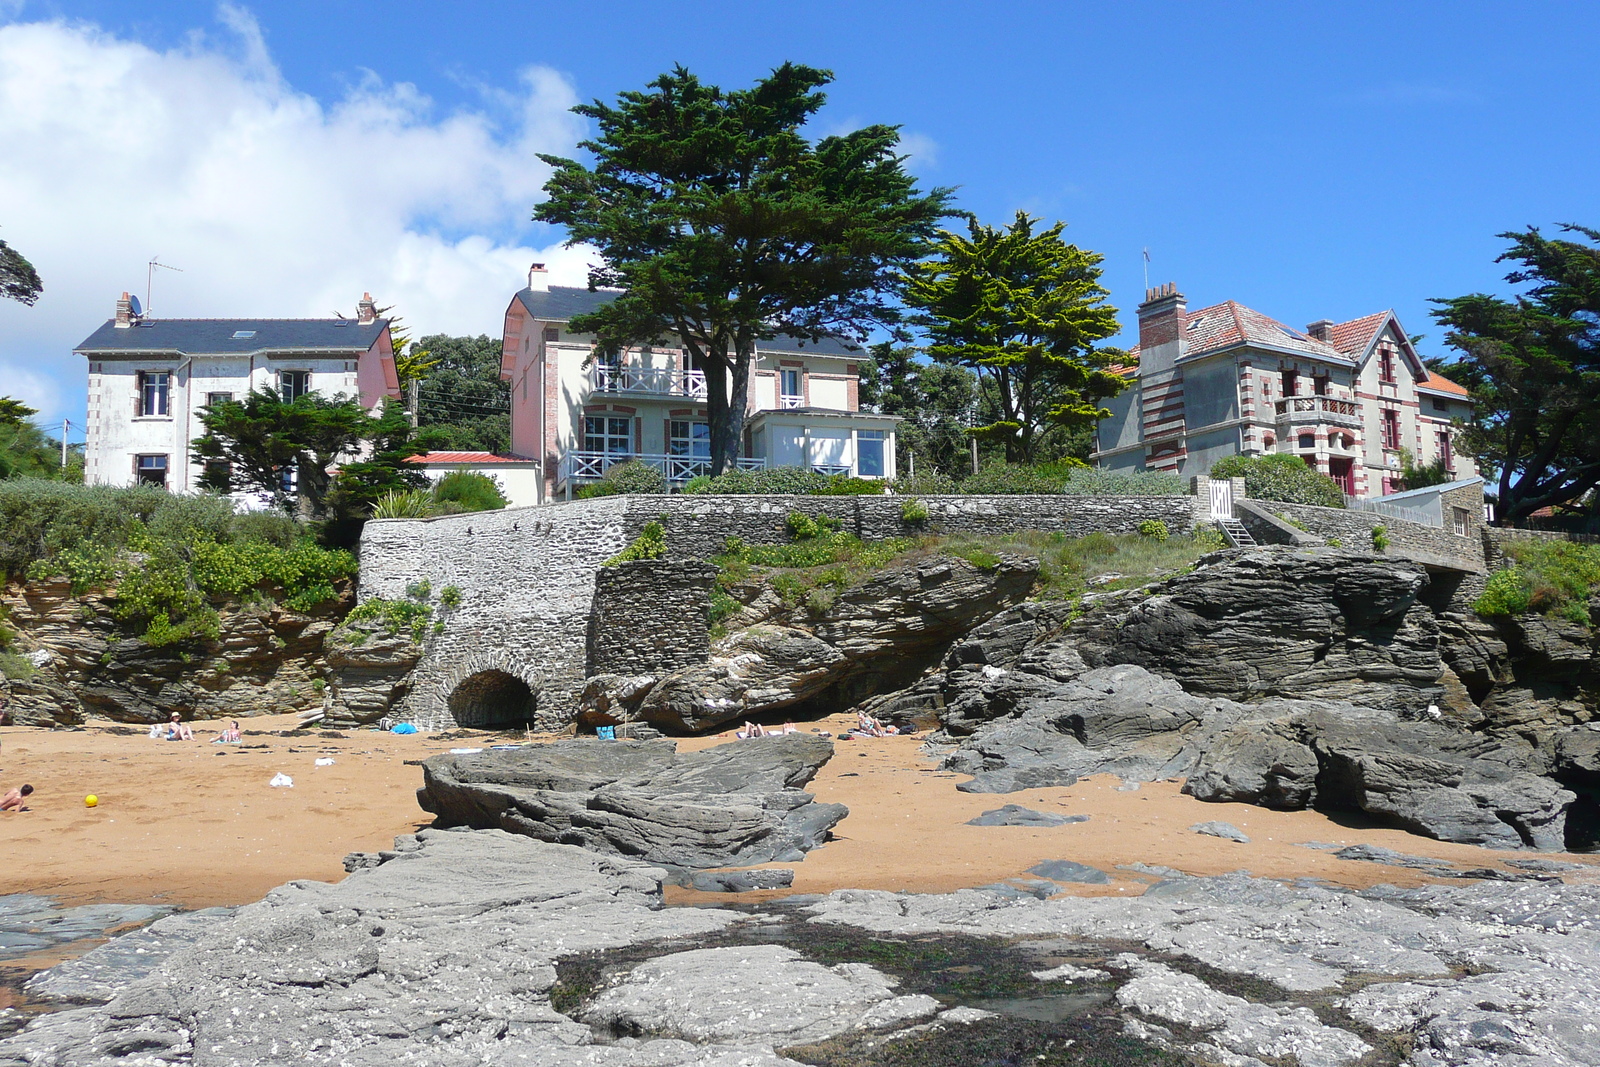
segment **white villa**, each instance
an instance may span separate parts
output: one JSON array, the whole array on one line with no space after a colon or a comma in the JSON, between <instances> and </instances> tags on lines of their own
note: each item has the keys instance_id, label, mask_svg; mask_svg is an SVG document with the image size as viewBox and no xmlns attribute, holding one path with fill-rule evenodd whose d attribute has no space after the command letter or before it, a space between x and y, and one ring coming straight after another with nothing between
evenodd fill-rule
<instances>
[{"instance_id":1,"label":"white villa","mask_svg":"<svg viewBox=\"0 0 1600 1067\"><path fill-rule=\"evenodd\" d=\"M369 409L399 395L388 320L377 316L371 294L363 294L356 319L154 319L139 315L126 291L117 302L115 314L73 351L88 360L88 401L85 481L89 484L121 486L152 483L176 492L193 491L204 468L191 456L190 441L204 432L197 413L207 405L243 397L253 390L270 389L291 400L310 391L359 397Z\"/></svg>"},{"instance_id":2,"label":"white villa","mask_svg":"<svg viewBox=\"0 0 1600 1067\"><path fill-rule=\"evenodd\" d=\"M615 300L617 292L550 286L542 263L530 268L528 286L512 298L504 319L502 376L511 386L511 453L543 464L543 501L570 494L577 486L599 479L612 464L635 458L660 466L673 487L710 470L705 373L681 347L641 346L610 355L596 352L591 337L567 331L568 320ZM861 412L858 394L860 352L834 339L815 343L782 337L760 343L752 376L740 467L796 466L866 478L891 478L895 469L895 429L900 417Z\"/></svg>"}]
</instances>

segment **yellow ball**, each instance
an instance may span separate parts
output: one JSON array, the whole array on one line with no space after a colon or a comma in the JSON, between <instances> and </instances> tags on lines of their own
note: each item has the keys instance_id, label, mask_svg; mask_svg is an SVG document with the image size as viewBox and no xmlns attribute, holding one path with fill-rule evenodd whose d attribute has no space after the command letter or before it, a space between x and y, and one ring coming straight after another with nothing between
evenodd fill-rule
<instances>
[{"instance_id":1,"label":"yellow ball","mask_svg":"<svg viewBox=\"0 0 1600 1067\"><path fill-rule=\"evenodd\" d=\"M96 807L98 803L98 797L91 793L84 798L85 807Z\"/></svg>"}]
</instances>

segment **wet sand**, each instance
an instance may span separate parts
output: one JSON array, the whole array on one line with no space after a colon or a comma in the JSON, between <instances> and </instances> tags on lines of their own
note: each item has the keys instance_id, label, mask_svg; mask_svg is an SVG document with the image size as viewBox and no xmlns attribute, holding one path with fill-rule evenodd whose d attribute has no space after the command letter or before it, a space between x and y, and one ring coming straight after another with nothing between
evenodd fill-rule
<instances>
[{"instance_id":1,"label":"wet sand","mask_svg":"<svg viewBox=\"0 0 1600 1067\"><path fill-rule=\"evenodd\" d=\"M338 880L347 852L379 850L432 821L414 801L422 770L409 762L447 751L510 740L501 734L399 736L370 730L293 732L294 716L245 719L244 745L207 744L222 724L196 723L194 743L153 741L135 728L99 723L77 731L0 726L0 785L35 784L29 813L0 813L0 894L28 892L50 895L65 903L161 903L187 908L248 903L289 879ZM1208 875L1240 870L1278 879L1311 877L1358 889L1380 882L1408 887L1436 880L1414 870L1337 859L1296 842L1367 843L1478 868L1529 855L1451 844L1309 812L1275 812L1243 804L1203 804L1181 795L1179 782L1160 782L1120 791L1119 780L1103 775L1071 786L996 795L959 793L960 776L939 771L914 737L838 742L836 755L810 787L820 800L847 804L852 814L836 828L836 839L795 865L794 893L820 893L843 887L942 892L1022 877L1041 860L1067 859L1111 873L1111 884L1062 887L1086 895L1137 895L1154 876L1117 869L1137 862ZM967 826L967 820L1008 803L1046 812L1089 815L1089 822L1046 828ZM1194 834L1187 828L1210 819L1232 823L1252 838L1246 845ZM734 898L670 889L668 901L683 903ZM679 742L684 750L724 743L759 744L712 736ZM850 720L836 716L802 726L838 732ZM292 790L267 785L277 772L294 778ZM740 895L747 902L782 894L769 892ZM98 794L99 807L84 807L87 793ZM1600 857L1548 856L1588 863ZM313 765L323 755L336 760L330 767Z\"/></svg>"}]
</instances>

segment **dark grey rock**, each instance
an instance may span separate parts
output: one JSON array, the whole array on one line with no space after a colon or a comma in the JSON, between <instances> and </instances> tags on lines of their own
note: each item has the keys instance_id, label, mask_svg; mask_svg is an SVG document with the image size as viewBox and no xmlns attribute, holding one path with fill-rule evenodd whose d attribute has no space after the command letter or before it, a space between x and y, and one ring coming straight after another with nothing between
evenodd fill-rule
<instances>
[{"instance_id":1,"label":"dark grey rock","mask_svg":"<svg viewBox=\"0 0 1600 1067\"><path fill-rule=\"evenodd\" d=\"M638 717L673 730L702 731L748 715L773 711L850 686L853 700L911 683L955 641L997 612L1025 598L1037 575L1039 563L1033 557L1005 556L993 568L982 568L953 557L936 556L898 566L840 594L832 606L819 614L752 626L716 643L707 662L668 675L651 689L638 709Z\"/></svg>"},{"instance_id":2,"label":"dark grey rock","mask_svg":"<svg viewBox=\"0 0 1600 1067\"><path fill-rule=\"evenodd\" d=\"M1106 872L1093 867L1066 860L1051 860L1042 862L1028 869L1029 873L1058 882L1086 884L1107 884L1112 880Z\"/></svg>"},{"instance_id":3,"label":"dark grey rock","mask_svg":"<svg viewBox=\"0 0 1600 1067\"><path fill-rule=\"evenodd\" d=\"M834 753L831 741L801 734L729 743L697 752L678 754L673 742L575 740L505 751L435 756L426 761L419 804L436 815L439 827L497 828L544 840L686 868L711 868L796 860L825 840L830 829L849 813L843 805L819 804L802 788Z\"/></svg>"},{"instance_id":4,"label":"dark grey rock","mask_svg":"<svg viewBox=\"0 0 1600 1067\"><path fill-rule=\"evenodd\" d=\"M999 808L984 812L977 817L968 821L966 825L981 826L1023 826L1050 827L1089 821L1089 817L1085 815L1064 815L1040 812L1009 804Z\"/></svg>"},{"instance_id":5,"label":"dark grey rock","mask_svg":"<svg viewBox=\"0 0 1600 1067\"><path fill-rule=\"evenodd\" d=\"M1314 801L1319 764L1316 754L1310 747L1258 724L1225 732L1203 755L1183 787L1183 792L1205 801L1250 803L1282 810L1301 810Z\"/></svg>"},{"instance_id":6,"label":"dark grey rock","mask_svg":"<svg viewBox=\"0 0 1600 1067\"><path fill-rule=\"evenodd\" d=\"M1189 828L1191 832L1203 835L1216 837L1239 843L1249 843L1249 837L1242 831L1227 822L1213 820L1194 825Z\"/></svg>"},{"instance_id":7,"label":"dark grey rock","mask_svg":"<svg viewBox=\"0 0 1600 1067\"><path fill-rule=\"evenodd\" d=\"M759 890L786 888L793 884L794 873L793 869L758 869L758 870L724 872L693 872L688 879L688 886L700 892L724 892L735 893Z\"/></svg>"}]
</instances>

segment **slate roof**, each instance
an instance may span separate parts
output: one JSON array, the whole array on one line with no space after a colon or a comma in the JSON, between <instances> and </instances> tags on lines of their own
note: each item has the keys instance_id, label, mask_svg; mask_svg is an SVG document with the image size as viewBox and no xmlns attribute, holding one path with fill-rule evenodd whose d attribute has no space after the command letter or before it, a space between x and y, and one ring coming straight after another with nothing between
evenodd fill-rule
<instances>
[{"instance_id":1,"label":"slate roof","mask_svg":"<svg viewBox=\"0 0 1600 1067\"><path fill-rule=\"evenodd\" d=\"M115 321L110 319L73 350L78 353L106 354L159 352L186 355L241 355L266 351L367 351L390 321L381 317L368 325L360 325L353 319L168 319L148 320L132 327L116 328ZM235 337L239 333L248 333L249 337Z\"/></svg>"},{"instance_id":2,"label":"slate roof","mask_svg":"<svg viewBox=\"0 0 1600 1067\"><path fill-rule=\"evenodd\" d=\"M590 290L586 288L551 286L548 291L523 289L515 296L534 318L544 321L566 321L576 316L598 310L622 294L620 290ZM854 357L864 356L863 349L839 338L828 338L817 342L807 341L787 335L781 335L773 339L758 342L758 351L765 353L776 352Z\"/></svg>"}]
</instances>

